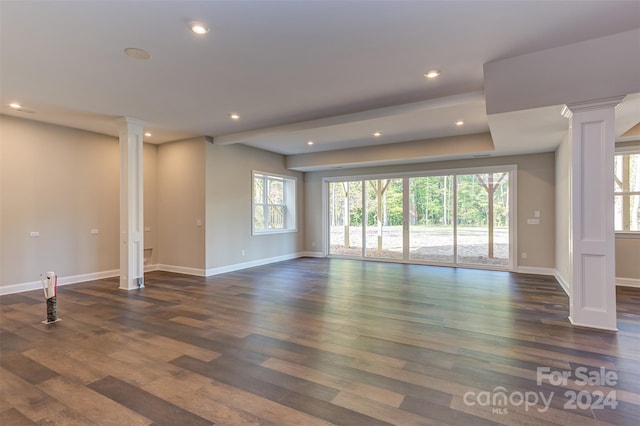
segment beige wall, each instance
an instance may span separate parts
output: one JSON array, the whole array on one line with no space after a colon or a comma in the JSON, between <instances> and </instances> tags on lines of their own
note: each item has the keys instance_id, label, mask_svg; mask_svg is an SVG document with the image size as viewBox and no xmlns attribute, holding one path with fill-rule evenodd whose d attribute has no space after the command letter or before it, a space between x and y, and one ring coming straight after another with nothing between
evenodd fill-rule
<instances>
[{"instance_id":1,"label":"beige wall","mask_svg":"<svg viewBox=\"0 0 640 426\"><path fill-rule=\"evenodd\" d=\"M303 249L304 198L304 185L302 173L286 170L284 156L241 145L217 146L207 142L206 147L206 213L207 235L206 268L211 269L295 254ZM298 230L294 233L287 233L253 236L251 220L252 198L252 170L297 177ZM244 257L241 250L245 251Z\"/></svg>"},{"instance_id":2,"label":"beige wall","mask_svg":"<svg viewBox=\"0 0 640 426\"><path fill-rule=\"evenodd\" d=\"M616 277L628 279L637 280L636 285L640 286L640 238L633 238L618 236L615 243L616 257ZM635 141L619 142L615 144L617 148L640 148L640 141ZM624 136L640 136L640 122L624 134Z\"/></svg>"},{"instance_id":3,"label":"beige wall","mask_svg":"<svg viewBox=\"0 0 640 426\"><path fill-rule=\"evenodd\" d=\"M556 226L556 266L557 272L570 288L572 284L572 277L570 253L570 240L571 218L570 202L571 198L570 179L571 153L571 146L570 142L571 136L570 131L555 152L556 163L556 215L557 219ZM629 279L640 280L640 239L632 238L616 237L615 244L615 261L616 277ZM630 146L630 143L623 143L618 146Z\"/></svg>"},{"instance_id":4,"label":"beige wall","mask_svg":"<svg viewBox=\"0 0 640 426\"><path fill-rule=\"evenodd\" d=\"M117 140L107 136L1 115L0 122L2 145L2 286L37 281L40 273L52 270L62 277L117 269L119 262L118 242L119 204L119 153ZM41 237L30 237L31 231L39 232ZM91 235L90 229L99 229L99 235Z\"/></svg>"},{"instance_id":5,"label":"beige wall","mask_svg":"<svg viewBox=\"0 0 640 426\"><path fill-rule=\"evenodd\" d=\"M159 145L157 154L158 162L157 219L159 231L157 238L157 264L183 268L195 268L204 272L205 265L205 137L196 138Z\"/></svg>"},{"instance_id":6,"label":"beige wall","mask_svg":"<svg viewBox=\"0 0 640 426\"><path fill-rule=\"evenodd\" d=\"M570 238L571 220L571 208L570 203L571 197L570 190L570 175L571 155L570 132L564 138L555 153L556 186L555 189L556 211L556 241L555 246L556 252L556 267L557 273L564 282L570 287L572 280L572 276L570 252L571 244Z\"/></svg>"},{"instance_id":7,"label":"beige wall","mask_svg":"<svg viewBox=\"0 0 640 426\"><path fill-rule=\"evenodd\" d=\"M303 246L303 173L290 173L284 168L284 156L242 146L215 147L202 137L159 145L144 144L145 264L173 267L184 272L204 273L206 269L226 266L299 253ZM53 270L63 277L114 271L119 268L118 224L119 220L119 150L117 138L8 116L0 116L1 131L0 146L0 241L1 245L0 286L36 282L41 272ZM251 236L251 173L253 169L298 177L298 233ZM40 238L29 238L30 231L40 231ZM100 229L99 235L90 234L90 229ZM55 170L47 170L45 164L54 164Z\"/></svg>"},{"instance_id":8,"label":"beige wall","mask_svg":"<svg viewBox=\"0 0 640 426\"><path fill-rule=\"evenodd\" d=\"M154 265L158 263L157 251L157 238L158 234L157 209L158 175L158 146L145 143L143 146L143 161L144 185L143 189L144 205L144 225L146 230L144 234L145 261L145 265Z\"/></svg>"},{"instance_id":9,"label":"beige wall","mask_svg":"<svg viewBox=\"0 0 640 426\"><path fill-rule=\"evenodd\" d=\"M1 265L0 286L7 286L37 281L40 273L52 270L62 277L118 270L119 266L119 149L118 138L9 116L0 115L0 160L1 212L0 219ZM156 234L155 202L156 184L156 146L144 144L144 159L145 225L153 230L145 234L145 247L154 247ZM40 232L40 237L30 237L30 232ZM99 229L99 235L91 234L91 229Z\"/></svg>"},{"instance_id":10,"label":"beige wall","mask_svg":"<svg viewBox=\"0 0 640 426\"><path fill-rule=\"evenodd\" d=\"M496 157L394 166L359 168L307 173L305 187L305 251L319 251L323 240L322 229L322 179L326 177L364 175L383 173L395 173L429 171L433 170L478 167L494 165L509 165L514 164L518 166L517 179L517 234L518 254L517 265L522 266L545 268L555 268L554 246L555 242L554 153L545 153L521 156ZM527 219L533 218L534 210L541 210L540 225L527 225ZM521 252L527 252L528 259L520 259Z\"/></svg>"},{"instance_id":11,"label":"beige wall","mask_svg":"<svg viewBox=\"0 0 640 426\"><path fill-rule=\"evenodd\" d=\"M640 239L636 238L622 238L618 237L615 242L616 258L616 277L621 278L632 279L640 281ZM636 285L640 285L639 281Z\"/></svg>"}]
</instances>

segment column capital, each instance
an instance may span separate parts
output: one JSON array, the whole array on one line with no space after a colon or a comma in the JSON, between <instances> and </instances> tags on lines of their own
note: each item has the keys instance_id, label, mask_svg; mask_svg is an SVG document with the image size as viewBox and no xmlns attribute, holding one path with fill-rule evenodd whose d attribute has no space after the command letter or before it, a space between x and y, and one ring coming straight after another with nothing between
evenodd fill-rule
<instances>
[{"instance_id":1,"label":"column capital","mask_svg":"<svg viewBox=\"0 0 640 426\"><path fill-rule=\"evenodd\" d=\"M626 95L617 96L593 100L578 102L565 105L573 113L588 111L593 110L601 109L609 107L615 107L622 102Z\"/></svg>"},{"instance_id":2,"label":"column capital","mask_svg":"<svg viewBox=\"0 0 640 426\"><path fill-rule=\"evenodd\" d=\"M116 124L121 128L123 127L130 126L135 126L144 127L145 123L144 121L137 119L129 117L123 116L124 117L119 117L115 119Z\"/></svg>"}]
</instances>

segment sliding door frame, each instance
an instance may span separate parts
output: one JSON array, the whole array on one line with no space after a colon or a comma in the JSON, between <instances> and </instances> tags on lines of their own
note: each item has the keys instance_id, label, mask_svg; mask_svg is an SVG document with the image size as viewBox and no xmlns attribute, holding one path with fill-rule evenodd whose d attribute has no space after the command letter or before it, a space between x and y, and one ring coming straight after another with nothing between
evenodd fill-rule
<instances>
[{"instance_id":1,"label":"sliding door frame","mask_svg":"<svg viewBox=\"0 0 640 426\"><path fill-rule=\"evenodd\" d=\"M517 217L517 165L502 165L406 172L327 177L322 179L322 217L323 239L322 246L323 256L371 261L375 261L442 266L514 271L517 265L517 232L518 228ZM509 264L504 266L493 265L459 263L457 251L457 200L457 175L509 172ZM408 219L409 205L409 187L408 183L410 178L439 176L454 175L453 186L453 227L454 237L453 241L454 257L454 263L409 260L409 223ZM403 179L403 259L390 259L370 257L365 256L366 250L366 222L364 181L379 179ZM363 207L362 230L362 250L360 256L339 255L330 253L329 196L329 184L333 182L346 182L363 181L362 199Z\"/></svg>"}]
</instances>

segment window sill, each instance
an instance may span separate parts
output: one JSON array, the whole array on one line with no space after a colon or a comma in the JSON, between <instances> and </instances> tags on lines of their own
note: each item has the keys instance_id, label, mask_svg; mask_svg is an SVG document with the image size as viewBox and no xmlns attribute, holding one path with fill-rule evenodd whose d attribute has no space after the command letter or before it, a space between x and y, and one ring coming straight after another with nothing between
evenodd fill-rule
<instances>
[{"instance_id":1,"label":"window sill","mask_svg":"<svg viewBox=\"0 0 640 426\"><path fill-rule=\"evenodd\" d=\"M629 232L621 231L616 231L615 234L615 238L618 239L640 239L640 232L633 232L627 231Z\"/></svg>"},{"instance_id":2,"label":"window sill","mask_svg":"<svg viewBox=\"0 0 640 426\"><path fill-rule=\"evenodd\" d=\"M296 233L298 229L283 229L285 230L280 230L260 231L253 231L252 234L254 236L268 235L277 234L292 233Z\"/></svg>"}]
</instances>

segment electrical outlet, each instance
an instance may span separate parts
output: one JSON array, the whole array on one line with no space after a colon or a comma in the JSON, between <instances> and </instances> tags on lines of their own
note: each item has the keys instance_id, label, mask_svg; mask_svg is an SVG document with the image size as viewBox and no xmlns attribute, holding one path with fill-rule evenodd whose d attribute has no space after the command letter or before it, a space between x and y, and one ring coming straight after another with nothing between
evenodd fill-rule
<instances>
[{"instance_id":1,"label":"electrical outlet","mask_svg":"<svg viewBox=\"0 0 640 426\"><path fill-rule=\"evenodd\" d=\"M523 259L527 259L528 257L528 256L527 252L522 252L521 257Z\"/></svg>"},{"instance_id":2,"label":"electrical outlet","mask_svg":"<svg viewBox=\"0 0 640 426\"><path fill-rule=\"evenodd\" d=\"M243 250L245 249L241 250L241 256L245 256L245 250Z\"/></svg>"},{"instance_id":3,"label":"electrical outlet","mask_svg":"<svg viewBox=\"0 0 640 426\"><path fill-rule=\"evenodd\" d=\"M34 231L30 232L30 237L39 237L40 235L38 231Z\"/></svg>"},{"instance_id":4,"label":"electrical outlet","mask_svg":"<svg viewBox=\"0 0 640 426\"><path fill-rule=\"evenodd\" d=\"M99 234L99 229L91 229L90 232L92 234Z\"/></svg>"},{"instance_id":5,"label":"electrical outlet","mask_svg":"<svg viewBox=\"0 0 640 426\"><path fill-rule=\"evenodd\" d=\"M316 244L315 241L312 241L311 246L314 247L315 247Z\"/></svg>"}]
</instances>

